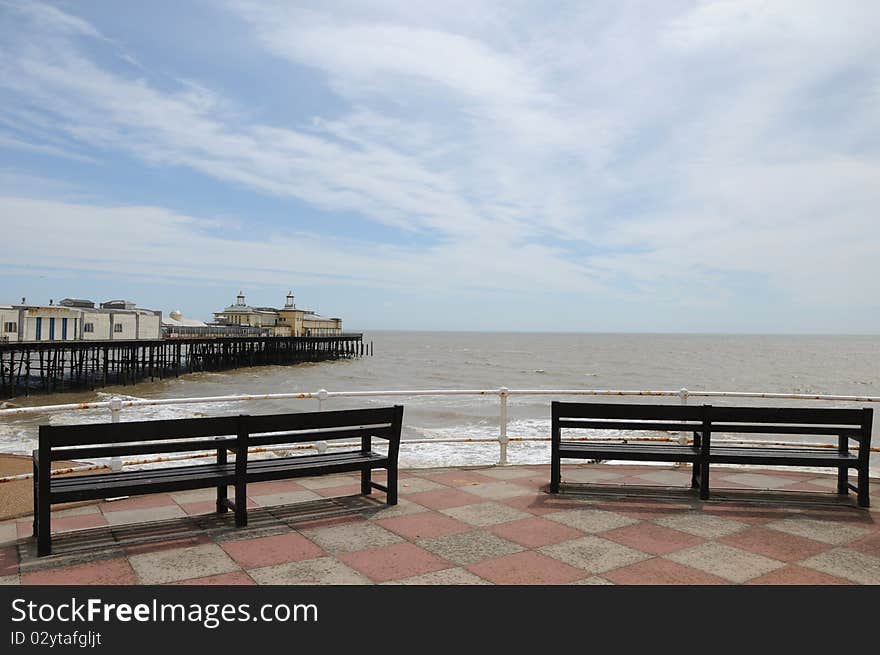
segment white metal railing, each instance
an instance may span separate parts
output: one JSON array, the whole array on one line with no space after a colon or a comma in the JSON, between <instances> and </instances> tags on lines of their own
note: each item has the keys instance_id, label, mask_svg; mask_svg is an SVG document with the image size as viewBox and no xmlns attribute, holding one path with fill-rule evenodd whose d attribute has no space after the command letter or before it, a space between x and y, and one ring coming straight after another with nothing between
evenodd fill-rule
<instances>
[{"instance_id":1,"label":"white metal railing","mask_svg":"<svg viewBox=\"0 0 880 655\"><path fill-rule=\"evenodd\" d=\"M390 397L451 396L468 396L499 397L499 433L497 438L439 438L402 440L402 444L435 443L497 443L499 447L499 465L508 464L507 452L510 441L548 441L549 437L523 437L511 438L508 434L508 399L512 396L624 396L677 397L684 406L692 398L729 398L802 400L832 402L880 403L880 396L835 395L763 392L707 391L691 391L685 388L673 390L517 389L502 387L495 389L454 389L331 391L322 388L316 392L231 395L187 398L145 399L126 399L115 397L105 401L0 409L0 419L42 414L101 409L109 409L111 422L119 422L123 408L156 406L221 403L266 400L291 400L316 399L320 410L324 410L328 399L336 398ZM774 441L772 445L789 446L804 445L796 442ZM124 464L117 457L111 461L111 468L118 470ZM755 443L768 444L772 442L741 439L730 443ZM328 448L326 442L316 442L313 447L322 452ZM148 463L153 460L139 460L125 465ZM822 447L836 447L836 444L810 444ZM14 478L27 478L31 474L23 474ZM294 449L287 446L280 449L289 450ZM659 440L669 440L660 436ZM871 451L880 451L877 447Z\"/></svg>"}]
</instances>

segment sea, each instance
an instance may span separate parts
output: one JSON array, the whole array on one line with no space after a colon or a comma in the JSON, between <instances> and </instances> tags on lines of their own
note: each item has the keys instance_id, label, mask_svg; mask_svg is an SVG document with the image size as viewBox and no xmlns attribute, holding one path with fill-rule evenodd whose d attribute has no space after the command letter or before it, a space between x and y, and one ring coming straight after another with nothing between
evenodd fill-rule
<instances>
[{"instance_id":1,"label":"sea","mask_svg":"<svg viewBox=\"0 0 880 655\"><path fill-rule=\"evenodd\" d=\"M373 357L286 366L267 366L189 375L91 391L12 398L7 401L17 407L107 400L114 396L144 399L327 391L485 389L646 390L735 391L880 396L880 336L816 335L612 334L367 331L363 339L373 344ZM398 403L405 405L404 439L425 440L401 449L401 466L459 466L497 463L499 455L498 443L441 443L437 440L498 438L500 421L498 396L438 396L333 398L326 401L325 409L383 406ZM514 463L540 463L549 461L548 441L516 441L518 438L549 438L550 400L574 398L554 395L511 396L508 405L509 462ZM317 410L317 399L301 399L133 408L123 409L121 420L134 420ZM0 452L29 453L36 445L37 425L109 421L107 410L86 410L0 420ZM857 407L872 405L860 403L754 399L690 398L690 403ZM680 402L678 398L620 398L599 399L605 402ZM872 454L872 469L880 468L880 456Z\"/></svg>"}]
</instances>

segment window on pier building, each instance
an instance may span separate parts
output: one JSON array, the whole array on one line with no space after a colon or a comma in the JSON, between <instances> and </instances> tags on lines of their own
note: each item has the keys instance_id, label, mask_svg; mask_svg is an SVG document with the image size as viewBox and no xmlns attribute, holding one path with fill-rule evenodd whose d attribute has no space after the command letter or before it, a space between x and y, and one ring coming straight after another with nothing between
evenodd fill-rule
<instances>
[{"instance_id":1,"label":"window on pier building","mask_svg":"<svg viewBox=\"0 0 880 655\"><path fill-rule=\"evenodd\" d=\"M4 330L2 331L9 333L13 333L17 332L17 323L13 322L5 322L4 325Z\"/></svg>"},{"instance_id":2,"label":"window on pier building","mask_svg":"<svg viewBox=\"0 0 880 655\"><path fill-rule=\"evenodd\" d=\"M114 331L115 333L119 333L123 332L123 324L119 323L115 323L114 326Z\"/></svg>"},{"instance_id":3,"label":"window on pier building","mask_svg":"<svg viewBox=\"0 0 880 655\"><path fill-rule=\"evenodd\" d=\"M94 331L94 323L90 322L83 324L83 332L88 333L93 333Z\"/></svg>"}]
</instances>

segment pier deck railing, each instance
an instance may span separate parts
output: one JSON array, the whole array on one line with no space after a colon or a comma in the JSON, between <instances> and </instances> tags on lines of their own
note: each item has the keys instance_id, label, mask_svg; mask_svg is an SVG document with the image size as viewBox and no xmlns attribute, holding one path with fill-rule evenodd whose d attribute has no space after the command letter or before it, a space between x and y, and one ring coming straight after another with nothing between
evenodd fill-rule
<instances>
[{"instance_id":1,"label":"pier deck railing","mask_svg":"<svg viewBox=\"0 0 880 655\"><path fill-rule=\"evenodd\" d=\"M0 409L0 419L78 411L107 409L111 422L119 422L124 409L136 407L205 404L270 400L316 400L319 411L325 409L326 403L331 398L415 397L436 396L475 396L498 399L499 432L497 437L457 437L402 440L401 446L423 443L497 443L499 448L499 465L508 464L508 445L512 442L549 441L549 437L512 437L508 435L509 414L508 401L512 396L596 397L656 397L677 398L682 405L695 398L761 399L815 401L834 403L880 403L880 396L837 395L764 392L719 391L661 390L531 389L512 389L501 387L493 389L448 389L329 391L324 389L314 392L251 394L182 398L142 399L126 399L115 397L105 401ZM729 443L799 446L797 442L737 439ZM122 462L118 459L111 462L110 467L116 471L124 465L139 465L177 458L167 457L159 459ZM676 439L683 444L687 441L687 435L646 437L646 440L670 441ZM328 447L325 442L302 444L301 448L315 448L321 453ZM107 467L103 463L63 470L57 473ZM4 481L29 477L30 473L0 479ZM838 444L810 444L815 446L836 448ZM179 458L192 458L200 455L186 455ZM335 447L346 447L352 444L339 444ZM871 452L880 452L880 448L874 447ZM288 445L283 450L292 450Z\"/></svg>"}]
</instances>

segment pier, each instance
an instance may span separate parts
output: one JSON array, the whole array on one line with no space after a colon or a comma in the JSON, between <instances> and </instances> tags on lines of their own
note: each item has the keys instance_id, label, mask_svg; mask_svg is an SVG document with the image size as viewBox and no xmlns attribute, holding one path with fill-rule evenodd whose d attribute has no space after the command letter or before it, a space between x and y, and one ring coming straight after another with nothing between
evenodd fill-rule
<instances>
[{"instance_id":1,"label":"pier","mask_svg":"<svg viewBox=\"0 0 880 655\"><path fill-rule=\"evenodd\" d=\"M372 343L365 344L361 333L350 333L333 336L190 338L134 340L0 343L0 399L37 392L46 393L95 388L115 384L133 384L143 380L161 379L201 371L219 371L251 366L291 364L353 358L372 354Z\"/></svg>"}]
</instances>

